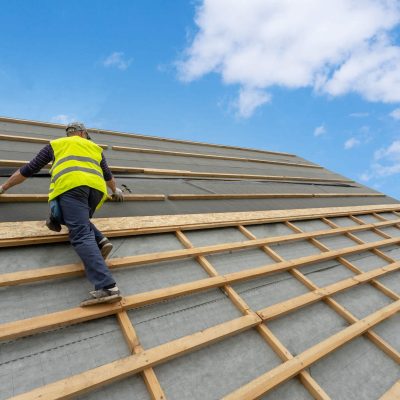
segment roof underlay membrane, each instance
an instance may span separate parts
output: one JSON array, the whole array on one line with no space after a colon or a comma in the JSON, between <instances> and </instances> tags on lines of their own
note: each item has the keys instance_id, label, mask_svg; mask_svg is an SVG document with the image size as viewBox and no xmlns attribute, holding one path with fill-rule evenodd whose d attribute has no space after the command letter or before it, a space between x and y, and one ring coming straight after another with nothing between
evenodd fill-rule
<instances>
[{"instance_id":1,"label":"roof underlay membrane","mask_svg":"<svg viewBox=\"0 0 400 400\"><path fill-rule=\"evenodd\" d=\"M164 139L92 129L91 137L106 148L105 154L128 198L124 205L108 202L93 222L111 238L115 248L107 262L124 296L120 303L80 309L79 301L91 290L79 259L69 244L65 228L59 233L49 232L42 224L47 213L46 194L49 179L47 170L8 192L0 205L0 400L11 399L138 399L289 399L397 399L400 392L400 202L293 155ZM2 118L0 122L0 170L4 178L24 161L30 159L50 139L62 136L63 126Z\"/></svg>"}]
</instances>

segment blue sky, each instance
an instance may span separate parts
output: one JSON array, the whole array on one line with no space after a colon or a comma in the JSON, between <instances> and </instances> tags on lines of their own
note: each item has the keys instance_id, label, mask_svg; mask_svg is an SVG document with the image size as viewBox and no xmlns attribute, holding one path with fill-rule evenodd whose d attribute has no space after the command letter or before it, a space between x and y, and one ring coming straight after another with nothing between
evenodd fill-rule
<instances>
[{"instance_id":1,"label":"blue sky","mask_svg":"<svg viewBox=\"0 0 400 400\"><path fill-rule=\"evenodd\" d=\"M96 1L92 0L48 1L2 1L0 19L0 115L12 117L55 122L84 121L88 126L168 137L291 152L400 199L400 93L399 0L325 0L274 1L260 0L207 0L203 1L175 0Z\"/></svg>"}]
</instances>

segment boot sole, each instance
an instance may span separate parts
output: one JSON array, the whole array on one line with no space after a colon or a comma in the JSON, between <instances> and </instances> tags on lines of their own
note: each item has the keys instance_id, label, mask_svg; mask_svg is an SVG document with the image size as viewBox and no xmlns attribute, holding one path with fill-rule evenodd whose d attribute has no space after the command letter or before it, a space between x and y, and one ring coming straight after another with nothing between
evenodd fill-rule
<instances>
[{"instance_id":1,"label":"boot sole","mask_svg":"<svg viewBox=\"0 0 400 400\"><path fill-rule=\"evenodd\" d=\"M86 300L80 303L80 306L83 307L89 306L106 303L112 303L120 301L122 298L122 296L120 295L113 295L109 296L95 299L92 299Z\"/></svg>"}]
</instances>

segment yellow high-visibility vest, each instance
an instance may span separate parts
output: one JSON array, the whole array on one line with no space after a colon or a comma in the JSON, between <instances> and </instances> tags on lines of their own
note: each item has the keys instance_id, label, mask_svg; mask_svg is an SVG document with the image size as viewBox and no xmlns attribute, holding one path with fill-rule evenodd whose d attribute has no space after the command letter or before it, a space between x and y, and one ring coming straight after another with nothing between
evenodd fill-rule
<instances>
[{"instance_id":1,"label":"yellow high-visibility vest","mask_svg":"<svg viewBox=\"0 0 400 400\"><path fill-rule=\"evenodd\" d=\"M108 196L106 185L100 163L102 159L102 153L103 149L94 143L78 136L73 136L52 140L50 144L54 152L55 159L51 171L51 180L49 192L49 202L65 192L79 186L87 186L101 191L104 195L96 209L100 208Z\"/></svg>"}]
</instances>

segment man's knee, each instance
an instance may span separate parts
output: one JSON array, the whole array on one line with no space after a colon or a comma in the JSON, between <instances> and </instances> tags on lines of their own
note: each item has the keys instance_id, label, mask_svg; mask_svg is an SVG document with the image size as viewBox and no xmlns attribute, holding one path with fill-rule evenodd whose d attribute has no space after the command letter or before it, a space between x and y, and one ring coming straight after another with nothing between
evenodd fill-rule
<instances>
[{"instance_id":1,"label":"man's knee","mask_svg":"<svg viewBox=\"0 0 400 400\"><path fill-rule=\"evenodd\" d=\"M89 224L79 224L77 225L69 226L69 236L72 244L75 244L88 239L91 237L91 229Z\"/></svg>"}]
</instances>

